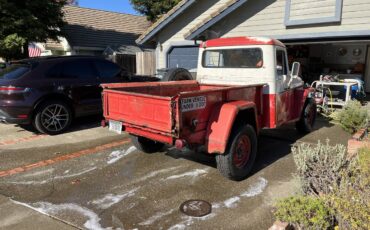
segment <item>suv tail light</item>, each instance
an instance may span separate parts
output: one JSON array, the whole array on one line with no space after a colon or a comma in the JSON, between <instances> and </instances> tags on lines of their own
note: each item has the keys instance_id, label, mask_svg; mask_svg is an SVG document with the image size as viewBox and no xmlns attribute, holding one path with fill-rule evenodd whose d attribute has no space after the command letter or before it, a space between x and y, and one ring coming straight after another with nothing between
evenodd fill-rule
<instances>
[{"instance_id":1,"label":"suv tail light","mask_svg":"<svg viewBox=\"0 0 370 230\"><path fill-rule=\"evenodd\" d=\"M8 94L23 93L29 91L29 88L20 87L8 86L0 86L0 94Z\"/></svg>"}]
</instances>

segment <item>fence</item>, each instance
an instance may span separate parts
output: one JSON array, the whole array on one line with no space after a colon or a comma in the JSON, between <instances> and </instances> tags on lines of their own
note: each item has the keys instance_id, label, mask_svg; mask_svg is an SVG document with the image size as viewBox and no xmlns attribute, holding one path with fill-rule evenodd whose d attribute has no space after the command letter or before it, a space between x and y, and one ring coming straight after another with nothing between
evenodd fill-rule
<instances>
[{"instance_id":1,"label":"fence","mask_svg":"<svg viewBox=\"0 0 370 230\"><path fill-rule=\"evenodd\" d=\"M117 54L113 56L113 61L130 72L135 74L136 72L137 74L136 63L136 56L134 55L121 54Z\"/></svg>"},{"instance_id":2,"label":"fence","mask_svg":"<svg viewBox=\"0 0 370 230\"><path fill-rule=\"evenodd\" d=\"M156 64L155 53L153 52L137 52L136 55L136 70L137 70L136 74L139 75L146 75L151 76L155 74L156 70Z\"/></svg>"}]
</instances>

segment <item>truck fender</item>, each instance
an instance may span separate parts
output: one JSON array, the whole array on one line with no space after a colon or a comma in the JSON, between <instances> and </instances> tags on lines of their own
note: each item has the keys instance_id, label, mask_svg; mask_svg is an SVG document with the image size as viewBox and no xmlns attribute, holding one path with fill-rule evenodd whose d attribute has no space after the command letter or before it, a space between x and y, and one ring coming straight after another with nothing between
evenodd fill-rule
<instances>
[{"instance_id":1,"label":"truck fender","mask_svg":"<svg viewBox=\"0 0 370 230\"><path fill-rule=\"evenodd\" d=\"M256 106L254 102L246 101L234 101L232 102L226 103L218 105L213 109L208 125L206 135L206 141L205 146L208 153L216 153L223 154L226 150L227 145L229 137L235 121L239 113L240 112L249 109L253 109L256 116ZM255 116L256 121L256 129L258 129L257 117Z\"/></svg>"},{"instance_id":2,"label":"truck fender","mask_svg":"<svg viewBox=\"0 0 370 230\"><path fill-rule=\"evenodd\" d=\"M307 87L309 88L304 88L300 90L298 90L295 96L296 99L297 97L297 101L298 103L296 107L295 105L295 117L299 118L304 107L306 103L307 99L312 98L315 91L315 89L311 87Z\"/></svg>"}]
</instances>

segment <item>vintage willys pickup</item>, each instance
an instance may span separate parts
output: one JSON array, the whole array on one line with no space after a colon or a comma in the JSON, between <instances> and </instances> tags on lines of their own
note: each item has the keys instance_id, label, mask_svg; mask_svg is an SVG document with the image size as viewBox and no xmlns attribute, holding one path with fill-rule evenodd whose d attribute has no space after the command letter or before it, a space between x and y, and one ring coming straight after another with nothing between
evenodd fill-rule
<instances>
[{"instance_id":1,"label":"vintage willys pickup","mask_svg":"<svg viewBox=\"0 0 370 230\"><path fill-rule=\"evenodd\" d=\"M111 84L103 84L104 124L109 124L110 129L119 132L124 131L131 134L134 145L140 150L148 153L158 151L166 144L182 148L186 147L194 149L201 147L208 153L215 155L218 169L225 177L235 180L243 180L251 170L257 154L257 136L262 128L275 128L288 123L295 122L297 130L304 132L310 132L314 124L316 115L316 106L311 96L312 89L305 87L303 81L298 77L299 69L299 63L294 63L291 71L289 71L286 48L280 41L268 38L248 37L237 37L235 38L222 38L203 42L200 47L197 74L197 80L147 83Z\"/></svg>"}]
</instances>

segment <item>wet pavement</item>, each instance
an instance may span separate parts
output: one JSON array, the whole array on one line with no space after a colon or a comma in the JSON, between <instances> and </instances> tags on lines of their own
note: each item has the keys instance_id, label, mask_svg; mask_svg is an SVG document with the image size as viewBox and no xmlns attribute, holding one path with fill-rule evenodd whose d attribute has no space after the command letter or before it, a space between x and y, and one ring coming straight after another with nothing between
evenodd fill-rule
<instances>
[{"instance_id":1,"label":"wet pavement","mask_svg":"<svg viewBox=\"0 0 370 230\"><path fill-rule=\"evenodd\" d=\"M294 177L295 167L290 150L292 145L299 142L315 143L319 140L331 139L331 143L346 143L349 136L338 127L327 124L322 118L319 122L317 130L303 137L298 135L292 126L277 130L263 131L259 139L259 155L251 176L240 182L229 181L221 176L215 166L214 157L203 154L172 149L152 154L142 153L132 146L127 135L118 135L100 127L98 118L86 121L80 121L81 125L74 125L72 130L68 133L56 136L42 136L13 125L0 125L0 194L11 199L13 204L50 216L64 223L70 228L95 229L267 229L273 222L272 208L277 199L291 195L298 192L298 183ZM182 202L193 199L204 200L212 204L212 213L203 217L188 217L179 210ZM4 216L0 223L0 229L20 229L16 219L11 221Z\"/></svg>"}]
</instances>

